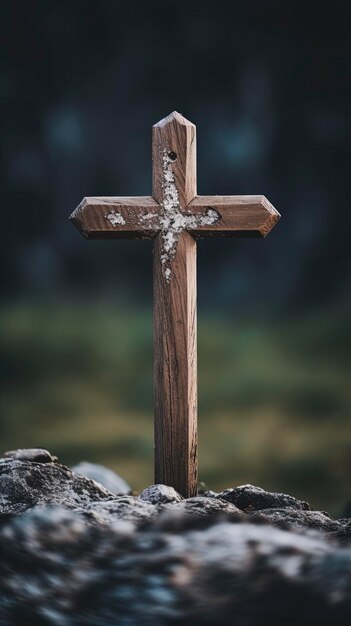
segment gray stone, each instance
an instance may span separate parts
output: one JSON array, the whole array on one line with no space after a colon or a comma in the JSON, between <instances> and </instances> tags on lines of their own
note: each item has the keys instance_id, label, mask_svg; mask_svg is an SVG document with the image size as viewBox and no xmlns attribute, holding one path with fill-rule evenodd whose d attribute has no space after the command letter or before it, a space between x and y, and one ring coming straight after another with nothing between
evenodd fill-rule
<instances>
[{"instance_id":1,"label":"gray stone","mask_svg":"<svg viewBox=\"0 0 351 626\"><path fill-rule=\"evenodd\" d=\"M317 530L326 534L339 541L351 541L351 519L346 518L337 520L332 519L327 513L318 511L304 510L299 510L288 508L264 509L254 513L253 514L277 527L290 530L301 529L306 529Z\"/></svg>"},{"instance_id":2,"label":"gray stone","mask_svg":"<svg viewBox=\"0 0 351 626\"><path fill-rule=\"evenodd\" d=\"M227 489L217 495L217 498L231 502L240 509L244 511L252 511L271 508L293 508L299 510L310 510L310 505L289 495L280 493L268 492L259 487L253 486L250 484Z\"/></svg>"},{"instance_id":3,"label":"gray stone","mask_svg":"<svg viewBox=\"0 0 351 626\"><path fill-rule=\"evenodd\" d=\"M183 497L172 487L161 484L156 484L148 487L141 492L139 496L140 499L147 501L153 504L166 503L173 503L182 501Z\"/></svg>"},{"instance_id":4,"label":"gray stone","mask_svg":"<svg viewBox=\"0 0 351 626\"><path fill-rule=\"evenodd\" d=\"M131 488L125 480L112 470L102 465L85 461L83 461L73 467L72 466L72 471L85 477L95 481L102 485L112 493L116 495L127 495L131 493Z\"/></svg>"},{"instance_id":5,"label":"gray stone","mask_svg":"<svg viewBox=\"0 0 351 626\"><path fill-rule=\"evenodd\" d=\"M113 494L93 481L74 473L66 467L58 463L44 463L35 461L21 460L10 456L10 457L0 459L0 514L4 515L19 513L36 506L60 505L69 509L87 506L90 502L107 500L113 498Z\"/></svg>"},{"instance_id":6,"label":"gray stone","mask_svg":"<svg viewBox=\"0 0 351 626\"><path fill-rule=\"evenodd\" d=\"M161 505L156 506L133 496L120 496L108 501L99 501L90 503L82 507L77 508L76 512L82 515L89 523L101 525L108 525L120 521L126 521L131 522L136 525L154 518L158 516L160 512L165 508Z\"/></svg>"},{"instance_id":7,"label":"gray stone","mask_svg":"<svg viewBox=\"0 0 351 626\"><path fill-rule=\"evenodd\" d=\"M58 458L45 449L39 448L33 448L29 449L19 449L5 452L3 456L5 458L11 458L23 461L27 461L41 463L50 463L57 462Z\"/></svg>"},{"instance_id":8,"label":"gray stone","mask_svg":"<svg viewBox=\"0 0 351 626\"><path fill-rule=\"evenodd\" d=\"M44 626L114 626L118 623L133 626L221 625L270 626L313 624L321 626L348 626L351 621L351 519L332 520L327 513L310 510L307 504L288 495L271 493L250 485L227 490L214 497L211 492L185 500L171 488L163 485L149 486L139 497L115 495L96 482L74 472L60 464L46 451L24 450L11 453L0 460L0 508L2 523L0 530L0 626L16 626L23 623Z\"/></svg>"},{"instance_id":9,"label":"gray stone","mask_svg":"<svg viewBox=\"0 0 351 626\"><path fill-rule=\"evenodd\" d=\"M347 542L351 535L351 520L333 520L326 514L305 509L306 504L284 494L273 494L252 486L239 487L235 489L227 490L214 498L210 494L184 500L173 488L163 485L154 485L144 490L139 497L127 496L116 496L96 482L74 472L56 462L37 462L36 458L53 458L47 450L37 456L37 451L25 450L15 452L22 460L12 454L0 459L0 513L2 517L23 512L35 506L47 506L58 505L68 509L77 509L88 524L105 526L120 521L129 521L138 526L168 512L206 518L210 516L220 515L243 516L243 508L246 515L258 514L260 519L281 528L318 530L337 540ZM272 507L274 501L278 506ZM284 504L279 507L279 502Z\"/></svg>"},{"instance_id":10,"label":"gray stone","mask_svg":"<svg viewBox=\"0 0 351 626\"><path fill-rule=\"evenodd\" d=\"M127 522L105 527L94 527L85 523L80 514L58 508L48 509L36 508L14 519L0 529L0 622L2 626L13 626L24 623L45 626L114 626L118 624L132 626L216 626L282 626L318 625L323 626L348 626L351 622L351 548L339 547L317 531L314 536L278 529L270 525L208 518L204 527L204 518L183 514L175 526L172 515L151 520L147 526L139 528ZM154 506L139 499L138 505Z\"/></svg>"},{"instance_id":11,"label":"gray stone","mask_svg":"<svg viewBox=\"0 0 351 626\"><path fill-rule=\"evenodd\" d=\"M222 514L235 514L244 515L235 506L228 502L218 500L213 498L197 497L187 499L183 499L176 501L159 501L153 503L140 497L126 496L121 496L108 501L99 501L88 504L83 508L77 507L76 512L82 515L87 522L92 524L103 525L113 524L118 521L127 521L137 525L154 519L161 515L184 515L184 513L190 516L205 517Z\"/></svg>"},{"instance_id":12,"label":"gray stone","mask_svg":"<svg viewBox=\"0 0 351 626\"><path fill-rule=\"evenodd\" d=\"M199 492L199 496L200 495L204 497L218 497L219 493L211 490L205 490L207 491Z\"/></svg>"},{"instance_id":13,"label":"gray stone","mask_svg":"<svg viewBox=\"0 0 351 626\"><path fill-rule=\"evenodd\" d=\"M177 508L191 514L206 517L221 514L240 514L242 517L242 512L237 507L231 503L207 496L199 496L191 498L185 500L175 508Z\"/></svg>"}]
</instances>

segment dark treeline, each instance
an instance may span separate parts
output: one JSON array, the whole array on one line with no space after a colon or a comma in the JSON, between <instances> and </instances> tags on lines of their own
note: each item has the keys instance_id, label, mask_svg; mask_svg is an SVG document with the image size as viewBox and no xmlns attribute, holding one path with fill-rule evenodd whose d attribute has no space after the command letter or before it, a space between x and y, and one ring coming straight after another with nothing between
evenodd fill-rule
<instances>
[{"instance_id":1,"label":"dark treeline","mask_svg":"<svg viewBox=\"0 0 351 626\"><path fill-rule=\"evenodd\" d=\"M283 311L346 301L347 292L350 213L348 196L350 119L348 110L350 90L349 3L335 0L331 7L312 3L248 0L244 2L151 0L147 2L102 0L18 1L1 4L1 50L0 88L2 105L2 189L3 233L1 249L7 297L76 293L137 298L141 303L151 297L151 246L145 242L85 242L68 222L68 216L84 195L147 195L151 189L151 125L175 109L198 125L198 193L239 194L264 193L284 216L266 241L212 241L199 244L199 273L200 299L238 310Z\"/></svg>"}]
</instances>

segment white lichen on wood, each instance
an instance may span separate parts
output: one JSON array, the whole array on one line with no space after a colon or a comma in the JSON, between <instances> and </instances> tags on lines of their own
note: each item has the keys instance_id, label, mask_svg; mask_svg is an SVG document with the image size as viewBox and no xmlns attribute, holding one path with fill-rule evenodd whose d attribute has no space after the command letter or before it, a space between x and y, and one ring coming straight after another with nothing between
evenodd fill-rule
<instances>
[{"instance_id":1,"label":"white lichen on wood","mask_svg":"<svg viewBox=\"0 0 351 626\"><path fill-rule=\"evenodd\" d=\"M170 268L166 268L164 272L165 277L168 283L169 279L170 281L171 275L171 270Z\"/></svg>"},{"instance_id":2,"label":"white lichen on wood","mask_svg":"<svg viewBox=\"0 0 351 626\"><path fill-rule=\"evenodd\" d=\"M143 223L157 219L157 228L161 231L162 243L161 255L160 259L163 267L163 275L168 283L171 279L172 272L171 267L172 261L175 255L180 233L185 230L193 230L200 226L208 226L217 222L220 217L218 213L213 209L208 209L206 213L197 215L189 212L182 212L180 208L179 197L174 174L172 167L173 160L169 157L167 149L163 148L162 152L163 170L163 197L160 214L152 213L142 216L141 221Z\"/></svg>"},{"instance_id":3,"label":"white lichen on wood","mask_svg":"<svg viewBox=\"0 0 351 626\"><path fill-rule=\"evenodd\" d=\"M160 260L162 265L163 275L166 281L170 282L172 274L171 265L175 255L180 234L185 230L195 230L199 227L212 225L220 219L220 215L212 208L207 209L206 213L202 212L193 213L189 210L181 210L178 191L172 166L175 160L170 157L165 146L162 150L162 182L163 196L159 211L151 211L140 216L132 213L128 215L128 222L135 222L144 230L159 231L162 241ZM126 221L122 214L113 208L105 217L114 227L126 225Z\"/></svg>"},{"instance_id":4,"label":"white lichen on wood","mask_svg":"<svg viewBox=\"0 0 351 626\"><path fill-rule=\"evenodd\" d=\"M108 219L113 226L121 225L125 225L125 221L124 217L120 213L115 210L114 210L104 216Z\"/></svg>"}]
</instances>

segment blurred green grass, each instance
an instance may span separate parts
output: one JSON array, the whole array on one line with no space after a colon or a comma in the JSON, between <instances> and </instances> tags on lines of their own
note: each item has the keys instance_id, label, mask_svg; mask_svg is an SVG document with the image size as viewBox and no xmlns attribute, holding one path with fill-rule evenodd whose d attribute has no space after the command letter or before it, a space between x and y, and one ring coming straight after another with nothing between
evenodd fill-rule
<instances>
[{"instance_id":1,"label":"blurred green grass","mask_svg":"<svg viewBox=\"0 0 351 626\"><path fill-rule=\"evenodd\" d=\"M341 307L333 311L306 314L292 319L273 322L214 316L199 316L199 424L200 480L214 490L249 482L274 490L286 491L309 501L313 506L338 514L346 501L350 499L349 479L351 467L350 379L351 343L348 307ZM69 465L85 459L103 463L113 468L129 481L136 491L153 482L152 311L135 312L134 305L128 313L113 305L72 301L51 303L15 303L3 306L0 312L2 343L2 371L1 450L32 446L47 447Z\"/></svg>"}]
</instances>

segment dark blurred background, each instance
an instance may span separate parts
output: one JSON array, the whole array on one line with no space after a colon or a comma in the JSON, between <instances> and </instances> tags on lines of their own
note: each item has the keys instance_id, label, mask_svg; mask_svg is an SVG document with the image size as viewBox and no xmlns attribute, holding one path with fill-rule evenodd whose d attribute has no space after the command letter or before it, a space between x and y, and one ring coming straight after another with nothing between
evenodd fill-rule
<instances>
[{"instance_id":1,"label":"dark blurred background","mask_svg":"<svg viewBox=\"0 0 351 626\"><path fill-rule=\"evenodd\" d=\"M3 297L1 311L3 384L0 450L29 446L46 446L68 465L84 458L112 466L138 490L152 482L153 448L152 388L152 257L150 241L86 242L68 221L69 214L85 195L148 195L151 189L151 125L176 109L198 126L198 190L200 194L265 194L283 217L266 240L203 241L198 246L200 479L214 490L250 481L269 489L285 490L337 514L350 496L351 438L349 249L351 216L348 188L350 165L350 2L321 3L292 1L167 1L58 0L17 2L1 2L1 176Z\"/></svg>"}]
</instances>

